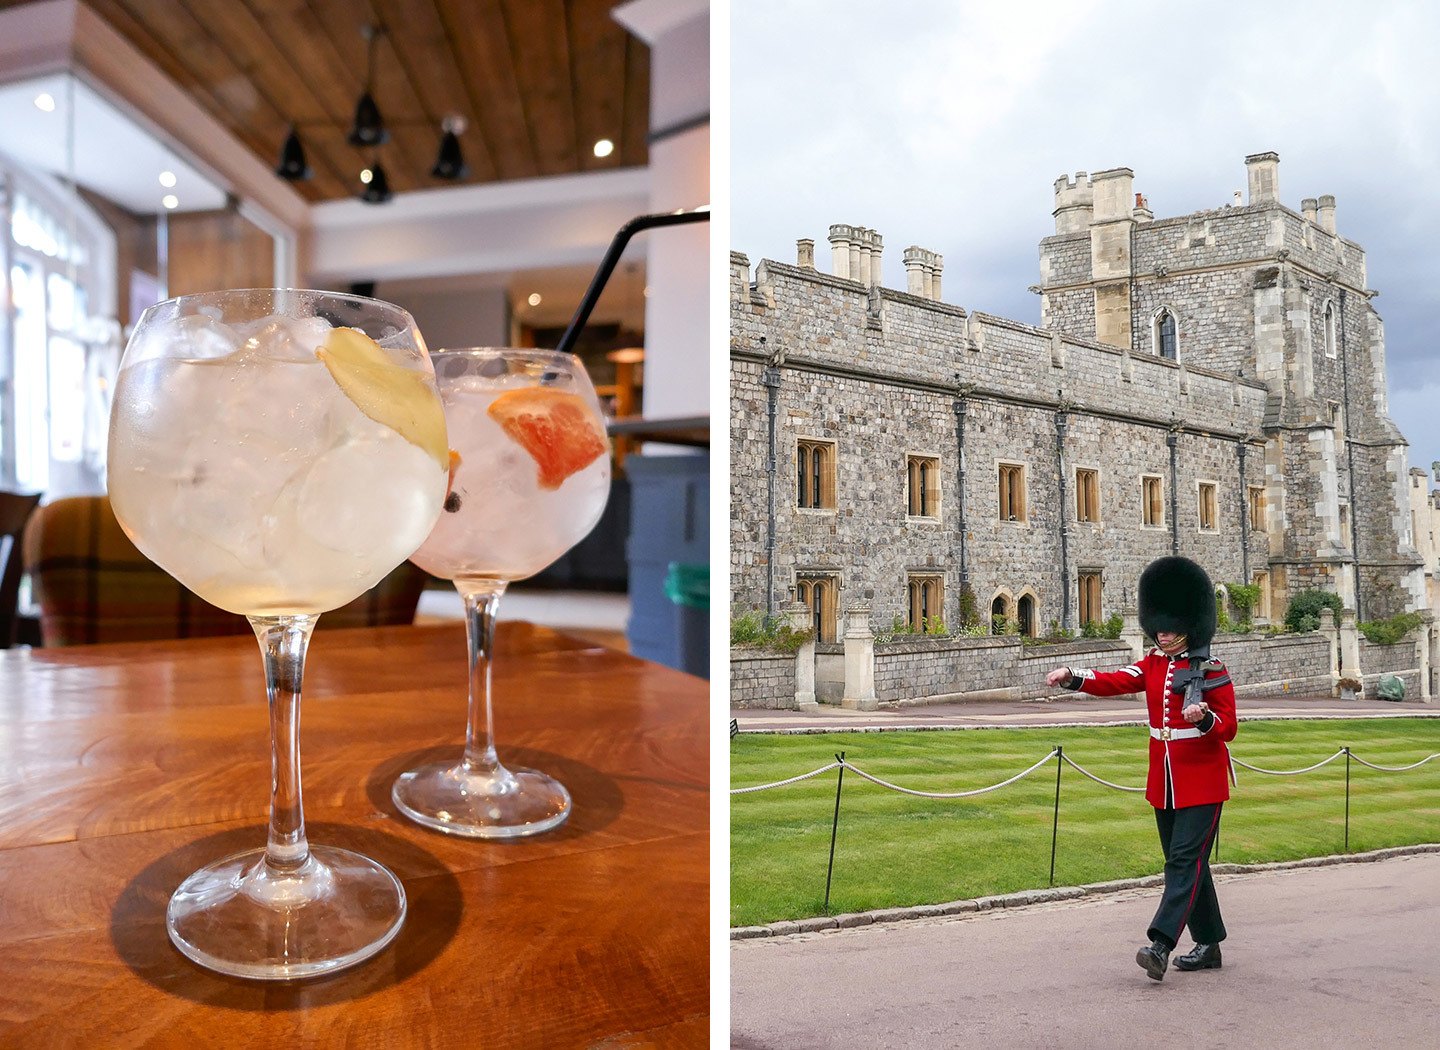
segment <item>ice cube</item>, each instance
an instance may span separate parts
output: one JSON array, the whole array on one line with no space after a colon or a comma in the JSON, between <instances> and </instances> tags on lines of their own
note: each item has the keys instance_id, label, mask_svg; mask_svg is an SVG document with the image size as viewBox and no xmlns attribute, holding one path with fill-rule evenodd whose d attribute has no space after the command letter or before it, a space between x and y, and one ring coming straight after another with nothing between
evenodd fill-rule
<instances>
[{"instance_id":1,"label":"ice cube","mask_svg":"<svg viewBox=\"0 0 1440 1050\"><path fill-rule=\"evenodd\" d=\"M332 327L323 319L316 317L287 317L275 315L244 325L241 332L245 337L244 347L247 353L279 361L315 361L315 351L325 343Z\"/></svg>"}]
</instances>

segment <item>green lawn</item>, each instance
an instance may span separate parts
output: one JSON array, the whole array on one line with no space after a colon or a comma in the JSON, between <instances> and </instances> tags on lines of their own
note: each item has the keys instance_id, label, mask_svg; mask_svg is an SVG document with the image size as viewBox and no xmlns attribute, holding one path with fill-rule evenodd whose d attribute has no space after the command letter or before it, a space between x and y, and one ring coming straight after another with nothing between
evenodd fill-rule
<instances>
[{"instance_id":1,"label":"green lawn","mask_svg":"<svg viewBox=\"0 0 1440 1050\"><path fill-rule=\"evenodd\" d=\"M845 773L829 913L940 902L1048 886L1056 778L1053 759L1025 779L997 791L967 799L935 800L903 795ZM1096 727L787 735L741 734L731 742L731 788L778 781L826 765L841 750L854 765L905 788L934 791L962 791L998 783L1029 767L1058 743L1074 762L1106 780L1129 787L1144 784L1146 746L1142 727ZM731 797L731 925L740 926L823 914L837 772L784 787ZM1320 770L1296 776L1268 776L1239 768L1239 783L1224 811L1218 845L1220 862L1261 862L1342 853L1344 847L1346 762L1343 756ZM1152 811L1141 795L1102 787L1066 765L1062 774L1054 885L1073 885L1156 873L1162 864ZM1248 722L1232 748L1235 758L1266 769L1289 770L1308 766L1349 745L1354 755L1380 765L1399 766L1440 751L1440 720L1436 719ZM1351 761L1349 851L1440 841L1440 758L1407 772L1378 772Z\"/></svg>"}]
</instances>

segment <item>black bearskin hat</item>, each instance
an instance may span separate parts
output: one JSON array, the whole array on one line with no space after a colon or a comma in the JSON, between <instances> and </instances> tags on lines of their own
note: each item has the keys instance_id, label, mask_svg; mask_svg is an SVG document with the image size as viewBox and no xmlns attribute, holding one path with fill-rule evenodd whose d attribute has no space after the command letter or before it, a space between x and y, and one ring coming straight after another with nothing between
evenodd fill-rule
<instances>
[{"instance_id":1,"label":"black bearskin hat","mask_svg":"<svg viewBox=\"0 0 1440 1050\"><path fill-rule=\"evenodd\" d=\"M1151 562L1142 572L1139 583L1139 619L1142 629L1153 639L1161 630L1187 635L1189 648L1196 649L1207 646L1213 638L1217 625L1217 605L1214 587L1204 569L1189 559L1178 556L1166 556Z\"/></svg>"}]
</instances>

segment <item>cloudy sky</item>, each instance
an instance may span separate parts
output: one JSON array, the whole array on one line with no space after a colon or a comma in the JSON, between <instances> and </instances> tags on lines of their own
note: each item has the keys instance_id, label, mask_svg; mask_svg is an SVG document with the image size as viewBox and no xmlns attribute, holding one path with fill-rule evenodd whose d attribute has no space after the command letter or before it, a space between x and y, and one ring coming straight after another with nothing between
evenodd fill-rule
<instances>
[{"instance_id":1,"label":"cloudy sky","mask_svg":"<svg viewBox=\"0 0 1440 1050\"><path fill-rule=\"evenodd\" d=\"M829 267L828 226L839 221L877 229L885 238L885 285L905 288L902 248L914 243L944 255L944 299L1038 325L1038 241L1053 230L1053 179L1062 174L1128 166L1158 219L1222 205L1246 185L1244 155L1270 150L1280 154L1280 200L1298 212L1301 198L1336 195L1338 232L1366 248L1374 304L1386 324L1391 414L1409 440L1412 467L1440 460L1440 24L1440 4L1424 0L1151 1L1147 0L732 0L731 49L733 250L793 263L796 239L813 238L820 269Z\"/></svg>"}]
</instances>

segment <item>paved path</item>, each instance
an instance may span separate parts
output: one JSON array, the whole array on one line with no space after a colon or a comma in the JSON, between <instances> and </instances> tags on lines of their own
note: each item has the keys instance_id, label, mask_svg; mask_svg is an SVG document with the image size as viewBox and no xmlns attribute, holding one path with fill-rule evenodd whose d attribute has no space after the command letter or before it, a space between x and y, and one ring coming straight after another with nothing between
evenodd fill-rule
<instances>
[{"instance_id":1,"label":"paved path","mask_svg":"<svg viewBox=\"0 0 1440 1050\"><path fill-rule=\"evenodd\" d=\"M1146 707L1137 699L1088 697L1080 699L1037 700L1005 703L965 702L892 708L874 712L861 712L825 705L815 712L784 711L761 709L731 709L731 717L737 720L741 731L808 732L846 730L1043 725L1075 723L1094 724L1144 721ZM1240 699L1236 706L1242 720L1261 718L1359 718L1407 716L1440 717L1440 704L1409 700L1398 703L1375 700L1342 701L1334 698L1280 697Z\"/></svg>"},{"instance_id":2,"label":"paved path","mask_svg":"<svg viewBox=\"0 0 1440 1050\"><path fill-rule=\"evenodd\" d=\"M1440 1046L1440 854L1430 853L1388 860L1218 877L1218 890L1230 934L1221 971L1169 973L1160 984L1147 978L1132 958L1155 907L1157 889L1133 890L1053 904L731 943L731 1046L743 1050L1050 1048L1110 1050L1163 1047L1262 1047L1266 1050Z\"/></svg>"}]
</instances>

